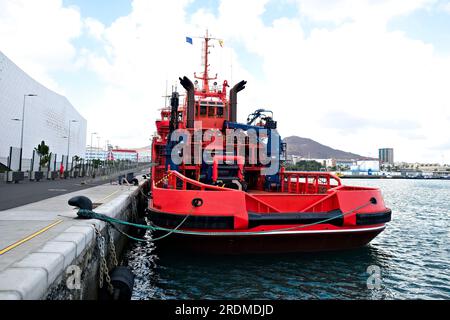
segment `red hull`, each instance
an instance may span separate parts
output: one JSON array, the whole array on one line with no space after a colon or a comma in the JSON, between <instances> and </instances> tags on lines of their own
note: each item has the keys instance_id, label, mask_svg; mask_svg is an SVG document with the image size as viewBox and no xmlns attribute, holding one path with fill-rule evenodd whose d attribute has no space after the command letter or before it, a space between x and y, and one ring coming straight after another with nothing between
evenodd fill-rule
<instances>
[{"instance_id":1,"label":"red hull","mask_svg":"<svg viewBox=\"0 0 450 320\"><path fill-rule=\"evenodd\" d=\"M322 194L300 194L286 192L272 193L267 192L251 193L208 186L185 178L177 172L172 172L172 188L159 188L153 185L153 196L148 209L149 217L153 224L164 229L154 237L176 230L173 234L158 242L158 246L198 252L225 254L317 252L352 249L365 246L374 238L385 229L385 224L391 220L391 212L385 205L380 191L376 189L340 186L332 187ZM178 184L174 178L186 179L184 183L196 184L201 190L177 189ZM301 189L305 187L288 186L291 192Z\"/></svg>"},{"instance_id":2,"label":"red hull","mask_svg":"<svg viewBox=\"0 0 450 320\"><path fill-rule=\"evenodd\" d=\"M261 254L315 252L345 250L358 248L366 245L385 229L385 225L381 226L349 231L342 230L325 232L317 232L313 231L303 232L282 232L274 234L250 235L239 236L235 234L228 236L224 236L173 234L167 238L157 243L157 247L201 253L216 254Z\"/></svg>"}]
</instances>

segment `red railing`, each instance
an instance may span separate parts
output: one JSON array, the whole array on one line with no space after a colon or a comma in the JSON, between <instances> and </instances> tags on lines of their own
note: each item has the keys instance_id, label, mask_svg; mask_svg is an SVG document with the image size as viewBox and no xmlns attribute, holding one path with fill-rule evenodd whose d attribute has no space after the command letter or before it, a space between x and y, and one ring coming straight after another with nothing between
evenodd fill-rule
<instances>
[{"instance_id":1,"label":"red railing","mask_svg":"<svg viewBox=\"0 0 450 320\"><path fill-rule=\"evenodd\" d=\"M280 172L281 184L281 192L300 194L325 194L329 190L343 185L342 184L340 178L332 173L324 172L288 172L283 170ZM177 190L225 191L236 191L236 190L210 185L191 179L176 171L169 170L166 176L159 181L154 182L154 188L161 188Z\"/></svg>"},{"instance_id":2,"label":"red railing","mask_svg":"<svg viewBox=\"0 0 450 320\"><path fill-rule=\"evenodd\" d=\"M188 178L177 171L169 170L166 176L162 179L160 181L154 182L153 187L160 188L162 187L175 190L199 190L203 191L207 190L212 191L236 191L236 190L224 188L216 186L208 185L192 179Z\"/></svg>"},{"instance_id":3,"label":"red railing","mask_svg":"<svg viewBox=\"0 0 450 320\"><path fill-rule=\"evenodd\" d=\"M295 193L300 194L324 194L329 190L333 188L338 187L342 185L341 179L337 176L331 173L327 172L304 172L286 171L282 170L280 173L281 183L281 192Z\"/></svg>"}]
</instances>

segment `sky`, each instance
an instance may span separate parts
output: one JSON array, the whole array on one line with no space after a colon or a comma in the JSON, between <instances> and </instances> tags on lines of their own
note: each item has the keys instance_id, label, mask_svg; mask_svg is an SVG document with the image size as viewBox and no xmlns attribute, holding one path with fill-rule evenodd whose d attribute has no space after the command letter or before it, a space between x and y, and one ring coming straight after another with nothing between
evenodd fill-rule
<instances>
[{"instance_id":1,"label":"sky","mask_svg":"<svg viewBox=\"0 0 450 320\"><path fill-rule=\"evenodd\" d=\"M176 79L181 76L193 77L193 73L201 71L201 41L195 37L193 45L187 44L184 38L204 35L206 28L214 36L224 40L224 49L217 44L211 51L211 72L232 83L248 80L247 88L239 96L238 119L244 121L249 113L259 108L272 109L282 136L296 135L313 139L334 148L374 157L378 155L378 148L394 147L396 161L450 163L450 0L168 0L164 1L130 0L0 0L0 50L31 76L49 88L66 96L88 122L88 135L96 131L102 140L123 147L141 147L150 144L151 135L155 132L154 122L165 102L163 97L173 86L182 90Z\"/></svg>"}]
</instances>

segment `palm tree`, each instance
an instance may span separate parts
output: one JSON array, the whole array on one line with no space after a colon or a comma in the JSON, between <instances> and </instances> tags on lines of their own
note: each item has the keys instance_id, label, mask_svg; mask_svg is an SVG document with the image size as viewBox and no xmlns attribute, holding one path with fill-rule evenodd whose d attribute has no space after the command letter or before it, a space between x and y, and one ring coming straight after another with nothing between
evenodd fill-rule
<instances>
[{"instance_id":1,"label":"palm tree","mask_svg":"<svg viewBox=\"0 0 450 320\"><path fill-rule=\"evenodd\" d=\"M42 141L35 149L36 153L37 152L41 159L40 161L40 165L41 167L45 167L50 160L49 148L50 147L46 145L44 141Z\"/></svg>"}]
</instances>

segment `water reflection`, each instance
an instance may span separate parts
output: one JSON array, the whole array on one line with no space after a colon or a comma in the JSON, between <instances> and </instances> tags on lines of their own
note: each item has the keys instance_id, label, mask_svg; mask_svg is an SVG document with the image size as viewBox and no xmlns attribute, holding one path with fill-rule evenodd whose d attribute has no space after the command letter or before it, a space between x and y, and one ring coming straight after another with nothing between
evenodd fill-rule
<instances>
[{"instance_id":1,"label":"water reflection","mask_svg":"<svg viewBox=\"0 0 450 320\"><path fill-rule=\"evenodd\" d=\"M153 244L141 244L134 247L128 254L129 266L138 271L134 299L234 299L238 298L255 299L382 299L392 298L392 294L382 285L379 290L368 290L367 281L370 275L367 271L368 266L379 266L382 271L388 269L391 255L381 249L371 246L351 251L311 254L226 256L198 254L189 254L178 251L158 252Z\"/></svg>"}]
</instances>

